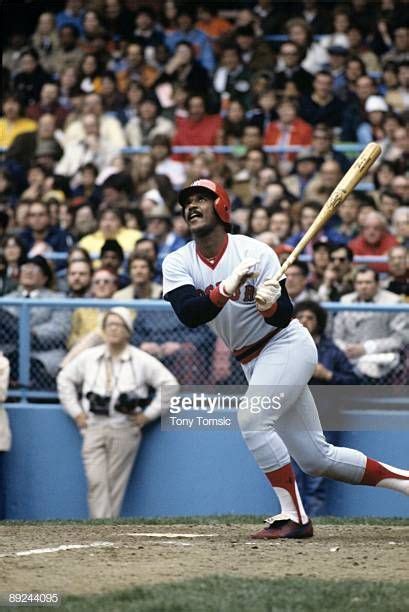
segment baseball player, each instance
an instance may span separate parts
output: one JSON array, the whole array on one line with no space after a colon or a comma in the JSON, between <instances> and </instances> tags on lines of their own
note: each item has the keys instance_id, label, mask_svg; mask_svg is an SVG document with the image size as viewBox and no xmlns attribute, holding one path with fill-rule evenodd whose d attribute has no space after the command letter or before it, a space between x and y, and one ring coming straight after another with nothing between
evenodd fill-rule
<instances>
[{"instance_id":1,"label":"baseball player","mask_svg":"<svg viewBox=\"0 0 409 612\"><path fill-rule=\"evenodd\" d=\"M281 513L266 520L266 527L251 536L256 539L305 538L313 536L313 526L303 507L290 461L291 455L306 474L328 477L350 483L384 487L409 495L409 471L396 468L369 458L359 451L329 444L323 434L314 400L307 384L317 364L317 350L309 333L292 315L293 307L285 286L285 276L275 283L271 279L279 268L278 257L268 246L250 237L228 234L231 208L228 195L222 186L210 180L200 179L180 192L179 199L186 220L194 240L167 256L163 262L164 296L171 304L178 318L187 326L194 327L208 323L240 361L249 385L248 393L260 386L270 385L284 387L286 397L280 408L268 413L268 423L263 422L265 414L253 414L248 410L238 410L239 425L246 444L278 496L281 506ZM263 306L255 302L256 296L263 298Z\"/></svg>"}]
</instances>

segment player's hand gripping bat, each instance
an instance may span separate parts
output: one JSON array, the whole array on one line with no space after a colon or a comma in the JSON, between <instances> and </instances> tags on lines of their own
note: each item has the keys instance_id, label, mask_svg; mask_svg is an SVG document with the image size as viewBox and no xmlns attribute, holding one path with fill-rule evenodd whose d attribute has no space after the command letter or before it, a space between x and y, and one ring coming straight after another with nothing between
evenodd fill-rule
<instances>
[{"instance_id":1,"label":"player's hand gripping bat","mask_svg":"<svg viewBox=\"0 0 409 612\"><path fill-rule=\"evenodd\" d=\"M306 246L317 234L334 214L339 206L341 205L356 186L366 174L381 153L381 148L379 144L373 142L368 144L335 188L323 206L317 217L277 272L273 277L273 280L278 280L285 273L287 269L296 259ZM263 297L256 297L256 302L263 305Z\"/></svg>"}]
</instances>

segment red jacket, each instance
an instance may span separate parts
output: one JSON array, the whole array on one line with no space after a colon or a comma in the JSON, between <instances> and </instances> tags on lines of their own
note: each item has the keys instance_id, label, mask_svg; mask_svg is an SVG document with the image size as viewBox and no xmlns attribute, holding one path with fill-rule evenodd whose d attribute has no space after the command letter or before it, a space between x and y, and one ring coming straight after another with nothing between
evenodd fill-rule
<instances>
[{"instance_id":1,"label":"red jacket","mask_svg":"<svg viewBox=\"0 0 409 612\"><path fill-rule=\"evenodd\" d=\"M221 127L222 121L220 115L205 115L201 121L194 121L189 118L179 118L177 121L177 130L173 140L173 146L212 146L216 144L217 135ZM184 154L175 154L172 158L183 161L191 157Z\"/></svg>"},{"instance_id":2,"label":"red jacket","mask_svg":"<svg viewBox=\"0 0 409 612\"><path fill-rule=\"evenodd\" d=\"M399 244L396 238L392 235L385 232L377 246L369 245L361 235L358 236L350 241L348 245L355 255L376 256L384 255L393 247ZM378 272L388 272L388 263L372 263L367 266Z\"/></svg>"},{"instance_id":3,"label":"red jacket","mask_svg":"<svg viewBox=\"0 0 409 612\"><path fill-rule=\"evenodd\" d=\"M290 127L290 134L289 138L285 144L292 145L310 145L312 142L312 127L306 122L299 118L295 118ZM272 121L267 127L264 138L264 145L277 145L282 144L283 132L281 121ZM294 159L297 155L293 153L288 156L289 159Z\"/></svg>"}]
</instances>

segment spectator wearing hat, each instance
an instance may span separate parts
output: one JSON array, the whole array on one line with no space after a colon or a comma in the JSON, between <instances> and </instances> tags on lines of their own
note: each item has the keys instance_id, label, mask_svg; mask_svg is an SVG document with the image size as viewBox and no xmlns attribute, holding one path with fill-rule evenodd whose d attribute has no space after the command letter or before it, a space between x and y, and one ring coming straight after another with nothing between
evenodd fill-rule
<instances>
[{"instance_id":1,"label":"spectator wearing hat","mask_svg":"<svg viewBox=\"0 0 409 612\"><path fill-rule=\"evenodd\" d=\"M129 145L137 147L146 145L150 145L153 138L158 135L164 135L172 138L174 130L173 124L169 119L159 116L159 105L156 99L152 97L147 97L141 101L139 108L139 115L129 120L125 128L126 137Z\"/></svg>"},{"instance_id":2,"label":"spectator wearing hat","mask_svg":"<svg viewBox=\"0 0 409 612\"><path fill-rule=\"evenodd\" d=\"M169 137L163 134L158 134L152 138L151 145L151 156L155 163L155 173L161 175L167 176L171 182L174 190L178 191L182 188L186 181L186 172L184 164L171 158L171 141Z\"/></svg>"},{"instance_id":3,"label":"spectator wearing hat","mask_svg":"<svg viewBox=\"0 0 409 612\"><path fill-rule=\"evenodd\" d=\"M102 321L103 343L99 346L84 351L61 371L58 377L58 390L63 407L76 423L83 437L82 454L88 485L88 501L90 516L94 518L113 518L119 515L128 482L141 440L141 428L158 418L173 394L177 392L177 380L158 360L130 344L133 325L127 308L115 307L107 312ZM149 387L153 387L155 394L153 398L149 398Z\"/></svg>"},{"instance_id":4,"label":"spectator wearing hat","mask_svg":"<svg viewBox=\"0 0 409 612\"><path fill-rule=\"evenodd\" d=\"M119 273L124 261L124 252L118 241L114 239L107 239L103 245L100 252L100 258L101 266L112 271L117 277L119 289L122 289L129 284L129 278L125 274Z\"/></svg>"},{"instance_id":5,"label":"spectator wearing hat","mask_svg":"<svg viewBox=\"0 0 409 612\"><path fill-rule=\"evenodd\" d=\"M384 120L388 111L388 107L383 97L374 95L368 97L365 103L365 111L368 119L360 124L357 129L357 138L359 143L365 145L373 141L381 141L385 138L385 133L383 125Z\"/></svg>"},{"instance_id":6,"label":"spectator wearing hat","mask_svg":"<svg viewBox=\"0 0 409 612\"><path fill-rule=\"evenodd\" d=\"M368 255L377 256L386 254L392 247L398 244L396 238L388 231L385 218L381 213L373 211L368 213L365 217L359 235L348 243L348 245L355 255ZM378 272L388 272L388 267L386 263L372 263L367 266Z\"/></svg>"},{"instance_id":7,"label":"spectator wearing hat","mask_svg":"<svg viewBox=\"0 0 409 612\"><path fill-rule=\"evenodd\" d=\"M301 54L300 49L295 42L288 40L281 45L277 62L277 71L274 80L275 89L284 90L287 82L291 81L295 83L298 91L302 94L307 94L311 92L313 77L311 73L301 67Z\"/></svg>"},{"instance_id":8,"label":"spectator wearing hat","mask_svg":"<svg viewBox=\"0 0 409 612\"><path fill-rule=\"evenodd\" d=\"M71 317L69 311L65 309L58 309L58 303L56 306L34 307L30 308L31 355L30 364L30 383L32 387L39 389L55 389L55 376L57 372L59 363L65 354L65 342L69 334ZM47 260L39 254L25 261L20 267L19 282L18 288L6 296L10 298L31 298L51 300L59 300L64 296L50 288L53 284L53 272ZM9 339L8 351L4 349L10 361L12 380L18 380L18 353L15 349L17 342L18 319L20 315L19 307L5 306L0 316L7 327L7 332ZM5 320L3 312L8 313L9 317Z\"/></svg>"},{"instance_id":9,"label":"spectator wearing hat","mask_svg":"<svg viewBox=\"0 0 409 612\"><path fill-rule=\"evenodd\" d=\"M153 281L155 270L154 263L146 256L135 253L129 258L128 265L128 273L131 280L130 284L116 292L113 297L118 300L139 299L159 299L162 295L162 286Z\"/></svg>"},{"instance_id":10,"label":"spectator wearing hat","mask_svg":"<svg viewBox=\"0 0 409 612\"><path fill-rule=\"evenodd\" d=\"M39 118L36 131L24 133L16 136L6 154L6 160L16 163L25 170L30 166L34 158L50 157L53 165L63 156L63 150L55 138L54 133L56 128L55 119L52 114L46 113Z\"/></svg>"},{"instance_id":11,"label":"spectator wearing hat","mask_svg":"<svg viewBox=\"0 0 409 612\"><path fill-rule=\"evenodd\" d=\"M346 47L339 45L331 45L328 49L328 64L324 65L324 69L328 70L333 79L333 91L338 97L344 90L347 83L345 71L346 69L346 63L349 53L348 49Z\"/></svg>"},{"instance_id":12,"label":"spectator wearing hat","mask_svg":"<svg viewBox=\"0 0 409 612\"><path fill-rule=\"evenodd\" d=\"M71 235L67 232L52 224L51 222L49 205L45 202L35 201L29 205L28 220L28 227L20 233L20 237L28 252L28 256L31 257L49 252L66 253L69 251L73 243ZM63 260L58 260L55 265L59 269L64 268L67 263Z\"/></svg>"},{"instance_id":13,"label":"spectator wearing hat","mask_svg":"<svg viewBox=\"0 0 409 612\"><path fill-rule=\"evenodd\" d=\"M21 103L17 95L11 93L4 96L2 105L3 115L0 119L0 147L5 148L9 147L15 138L20 135L29 132L35 132L37 129L37 122L24 116Z\"/></svg>"},{"instance_id":14,"label":"spectator wearing hat","mask_svg":"<svg viewBox=\"0 0 409 612\"><path fill-rule=\"evenodd\" d=\"M116 239L127 256L132 251L137 240L142 237L142 233L138 230L126 228L124 224L123 214L117 209L109 207L100 212L98 220L98 230L92 233L86 235L78 242L79 246L84 247L92 256L98 256L105 241L109 239Z\"/></svg>"},{"instance_id":15,"label":"spectator wearing hat","mask_svg":"<svg viewBox=\"0 0 409 612\"><path fill-rule=\"evenodd\" d=\"M176 250L186 244L186 240L181 237L176 235L172 229L172 218L169 211L166 207L158 207L146 216L147 225L146 234L147 237L154 240L158 247L156 262L156 273L161 274L163 259L170 253Z\"/></svg>"}]
</instances>

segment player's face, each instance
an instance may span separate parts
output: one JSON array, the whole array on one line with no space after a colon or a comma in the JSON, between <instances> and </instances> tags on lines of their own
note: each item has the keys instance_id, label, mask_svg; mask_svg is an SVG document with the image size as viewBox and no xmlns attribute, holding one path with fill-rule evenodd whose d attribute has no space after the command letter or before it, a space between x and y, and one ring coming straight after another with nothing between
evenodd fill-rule
<instances>
[{"instance_id":1,"label":"player's face","mask_svg":"<svg viewBox=\"0 0 409 612\"><path fill-rule=\"evenodd\" d=\"M197 235L205 235L211 232L219 222L219 220L214 210L214 203L213 199L203 192L200 191L189 196L184 209L186 222L191 232Z\"/></svg>"}]
</instances>

